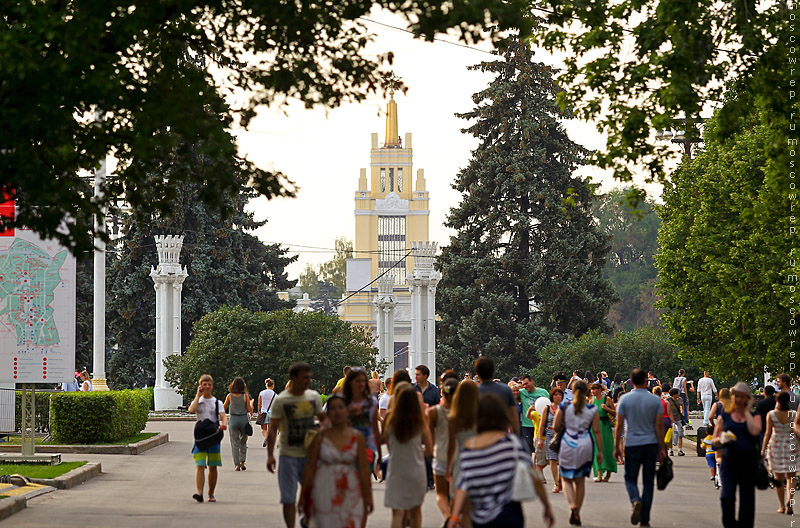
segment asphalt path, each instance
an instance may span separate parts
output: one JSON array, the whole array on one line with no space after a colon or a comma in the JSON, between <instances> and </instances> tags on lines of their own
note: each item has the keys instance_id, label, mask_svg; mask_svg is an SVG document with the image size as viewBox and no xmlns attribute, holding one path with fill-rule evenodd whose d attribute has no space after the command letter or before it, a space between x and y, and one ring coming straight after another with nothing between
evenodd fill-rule
<instances>
[{"instance_id":1,"label":"asphalt path","mask_svg":"<svg viewBox=\"0 0 800 528\"><path fill-rule=\"evenodd\" d=\"M193 422L148 422L147 431L169 432L170 442L138 456L116 455L63 455L64 460L86 460L102 463L103 474L88 482L69 490L61 490L30 500L27 508L2 522L3 526L31 528L83 528L97 526L116 528L234 526L281 528L283 524L276 476L265 471L266 453L259 435L250 439L246 472L234 472L227 436L222 445L223 464L216 493L217 503L197 503L190 497L194 492L194 470L191 455ZM674 458L675 478L664 492L656 492L650 523L654 527L697 527L708 528L721 526L719 494L710 481L705 460L687 452L687 456ZM630 527L630 508L621 473L616 473L609 483L587 482L586 500L581 516L585 527ZM794 526L792 517L775 513L778 503L775 490L757 491L756 527L790 528ZM386 527L390 526L391 512L383 506L384 484L372 483L376 510L369 518L369 527ZM440 528L444 520L436 507L434 492L429 492L423 505L423 527ZM557 519L556 527L568 527L569 509L562 494L549 494ZM542 526L542 508L538 500L524 504L528 527ZM552 489L552 478L547 471L548 490Z\"/></svg>"}]
</instances>

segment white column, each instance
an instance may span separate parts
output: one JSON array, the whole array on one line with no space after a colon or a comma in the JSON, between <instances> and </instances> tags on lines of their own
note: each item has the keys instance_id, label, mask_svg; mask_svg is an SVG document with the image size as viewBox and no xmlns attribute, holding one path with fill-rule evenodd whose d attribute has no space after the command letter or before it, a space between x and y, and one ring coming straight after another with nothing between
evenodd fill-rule
<instances>
[{"instance_id":1,"label":"white column","mask_svg":"<svg viewBox=\"0 0 800 528\"><path fill-rule=\"evenodd\" d=\"M94 226L95 232L94 243L95 247L94 254L93 299L93 390L108 390L105 378L105 307L106 303L105 294L105 264L106 244L102 237L106 230L106 208L102 206L100 214L95 216ZM106 162L104 158L95 172L94 185L94 197L99 200L103 198L103 188L106 177Z\"/></svg>"},{"instance_id":2,"label":"white column","mask_svg":"<svg viewBox=\"0 0 800 528\"><path fill-rule=\"evenodd\" d=\"M388 362L389 368L388 369L390 373L394 373L394 314L395 304L391 304L386 307L387 313L386 318L387 330L386 361Z\"/></svg>"},{"instance_id":3,"label":"white column","mask_svg":"<svg viewBox=\"0 0 800 528\"><path fill-rule=\"evenodd\" d=\"M435 354L435 294L436 286L441 278L441 274L433 269L433 264L438 244L434 242L412 242L412 250L414 258L414 268L407 278L411 292L412 312L412 343L415 351L411 355L411 368L423 363L429 368L434 380L436 375Z\"/></svg>"},{"instance_id":4,"label":"white column","mask_svg":"<svg viewBox=\"0 0 800 528\"><path fill-rule=\"evenodd\" d=\"M428 286L426 298L427 302L427 310L428 320L427 329L426 358L423 360L430 370L430 379L436 380L435 341L435 286Z\"/></svg>"},{"instance_id":5,"label":"white column","mask_svg":"<svg viewBox=\"0 0 800 528\"><path fill-rule=\"evenodd\" d=\"M377 347L379 351L378 357L382 360L385 359L386 352L385 349L384 322L384 314L379 299L376 299L375 306L377 322Z\"/></svg>"},{"instance_id":6,"label":"white column","mask_svg":"<svg viewBox=\"0 0 800 528\"><path fill-rule=\"evenodd\" d=\"M168 356L181 353L181 298L182 284L188 275L185 267L181 268L179 258L183 240L183 236L155 236L159 260L159 267L151 269L150 275L155 284L156 296L156 334L155 367L156 379L154 385L155 410L168 410L175 409L183 403L183 399L165 380L166 367L163 362Z\"/></svg>"}]
</instances>

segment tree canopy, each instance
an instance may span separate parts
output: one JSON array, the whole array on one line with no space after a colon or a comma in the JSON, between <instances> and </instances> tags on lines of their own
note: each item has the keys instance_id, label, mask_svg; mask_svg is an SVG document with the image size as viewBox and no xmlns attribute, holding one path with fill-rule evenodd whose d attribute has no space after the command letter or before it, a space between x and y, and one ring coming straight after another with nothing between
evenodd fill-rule
<instances>
[{"instance_id":1,"label":"tree canopy","mask_svg":"<svg viewBox=\"0 0 800 528\"><path fill-rule=\"evenodd\" d=\"M529 43L514 39L504 51L502 59L480 64L471 68L496 75L487 88L473 95L475 109L459 116L474 122L464 131L481 140L467 166L458 175L453 187L462 194L460 203L452 208L445 224L457 231L436 261L443 275L437 290L437 311L442 320L437 325L437 368L469 369L478 352L492 356L502 377L535 366L538 350L553 340L580 335L593 328L605 328L604 318L616 295L601 273L609 247L608 238L598 230L590 211L594 193L588 182L574 174L587 152L568 137L560 121L571 116L556 105L556 95L560 90L549 67L534 60Z\"/></svg>"},{"instance_id":2,"label":"tree canopy","mask_svg":"<svg viewBox=\"0 0 800 528\"><path fill-rule=\"evenodd\" d=\"M172 355L164 362L167 366L166 378L179 393L190 396L195 393L201 374L211 374L215 380L214 394L221 399L226 395L228 384L237 376L244 377L251 394L257 394L264 386L264 380L270 376L276 383L276 389L281 390L288 381L288 371L290 364L303 360L312 366L313 380L312 388L321 392L330 392L340 376L344 365L360 365L370 369L378 366L376 362L377 350L372 347L372 337L368 330L354 326L335 317L316 312L293 313L290 309L270 313L251 312L241 307L223 307L202 317L195 325L194 335L184 355Z\"/></svg>"},{"instance_id":3,"label":"tree canopy","mask_svg":"<svg viewBox=\"0 0 800 528\"><path fill-rule=\"evenodd\" d=\"M455 28L466 42L482 39L488 29L491 39L511 28L530 29L522 0L487 0L478 4L468 0L413 0L398 3L392 0L317 2L218 0L205 2L89 0L23 2L0 0L0 168L3 189L18 200L17 226L29 226L45 237L55 237L70 248L91 249L91 217L122 194L134 208L145 204L165 213L181 183L195 183L205 204L229 214L225 198L238 194L239 181L223 170L183 171L180 166L157 181L151 178L163 153L176 151L188 160L196 153L185 146L198 146L208 160L235 160L246 180L257 192L267 197L292 194L292 187L280 172L267 170L238 155L232 129L236 124L246 128L260 106L296 99L311 106L334 107L346 100L361 100L388 78L392 54L374 56L364 51L372 37L363 20L376 6L404 16L413 34L431 41L437 33ZM94 200L76 186L81 171L93 170L109 152L120 162L114 178L106 182L104 199ZM65 233L57 230L66 218L73 218Z\"/></svg>"},{"instance_id":4,"label":"tree canopy","mask_svg":"<svg viewBox=\"0 0 800 528\"><path fill-rule=\"evenodd\" d=\"M701 2L678 0L622 0L616 1L546 0L533 9L545 19L546 31L535 32L536 41L547 49L566 51L565 68L560 80L567 86L559 101L574 110L579 117L596 121L599 130L607 135L606 149L595 153L594 160L599 166L613 169L617 178L627 181L642 167L650 179L665 181L664 161L670 156L668 144L653 140L657 131L671 127L684 128L688 137L699 134L690 121L697 119L706 104L720 102L727 84L736 91L753 93L753 100L730 100L718 115L718 132L724 136L735 132L737 117L747 113L752 102L757 102L768 120L774 123L774 144L767 148L767 157L775 162L764 175L775 184L785 177L781 171L789 166L787 139L799 137L795 128L790 126L800 112L799 97L789 97L796 78L790 70L796 63L795 3L768 0ZM688 119L690 123L676 123L675 119Z\"/></svg>"},{"instance_id":5,"label":"tree canopy","mask_svg":"<svg viewBox=\"0 0 800 528\"><path fill-rule=\"evenodd\" d=\"M768 175L770 145L777 138L773 128L780 125L769 120L770 112L754 106L750 114L738 119L738 133L721 135L720 126L725 114L719 111L706 125L704 149L693 159L684 161L663 190L664 205L658 209L663 222L659 235L660 250L655 260L659 271L658 288L663 298L658 304L666 310L661 319L684 356L707 366L717 375L750 379L759 375L764 367L775 373L789 370L793 360L790 342L796 333L792 327L797 268L793 253L789 207L794 205ZM752 100L749 95L730 95ZM788 198L796 200L796 193Z\"/></svg>"},{"instance_id":6,"label":"tree canopy","mask_svg":"<svg viewBox=\"0 0 800 528\"><path fill-rule=\"evenodd\" d=\"M144 207L134 207L126 220L116 258L109 259L108 288L108 324L115 346L109 357L108 378L115 386L128 387L141 384L154 374L155 326L155 295L149 270L159 264L153 235L183 234L184 239L180 262L188 268L188 275L182 287L182 348L188 346L195 321L224 305L240 305L255 311L271 311L289 307L294 304L278 299L277 292L295 286L287 277L285 267L296 259L277 245L267 245L258 240L251 232L267 222L255 220L252 213L245 210L245 206L256 194L240 182L239 194L228 206L235 212L225 218L209 210L200 198L199 184L186 183L178 189L178 196L168 216ZM162 168L169 173L169 163Z\"/></svg>"},{"instance_id":7,"label":"tree canopy","mask_svg":"<svg viewBox=\"0 0 800 528\"><path fill-rule=\"evenodd\" d=\"M688 379L695 380L702 376L702 363L679 358L678 348L671 344L667 333L663 329L649 328L643 328L628 332L619 332L612 336L596 331L591 331L578 338L571 338L548 345L541 351L540 362L531 373L538 386L548 387L553 375L558 372L563 372L568 376L573 370L590 371L595 374L604 370L612 379L619 372L625 381L633 368L641 368L647 371L653 371L656 377L664 383L671 383L681 367L686 370Z\"/></svg>"},{"instance_id":8,"label":"tree canopy","mask_svg":"<svg viewBox=\"0 0 800 528\"><path fill-rule=\"evenodd\" d=\"M594 204L593 211L601 231L610 237L611 248L602 274L612 285L620 297L619 301L610 308L607 320L614 327L620 330L630 330L646 326L660 326L658 311L653 305L655 301L655 285L657 273L654 263L654 256L658 247L657 238L660 221L653 207L653 202L648 200L640 203L637 209L632 209L626 198L631 189L618 188L598 197Z\"/></svg>"}]
</instances>

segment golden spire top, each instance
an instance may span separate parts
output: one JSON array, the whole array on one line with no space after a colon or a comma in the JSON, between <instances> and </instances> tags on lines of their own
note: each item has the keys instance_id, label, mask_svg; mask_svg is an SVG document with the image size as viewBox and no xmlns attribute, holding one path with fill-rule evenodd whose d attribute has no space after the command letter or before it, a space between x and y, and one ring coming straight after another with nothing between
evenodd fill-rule
<instances>
[{"instance_id":1,"label":"golden spire top","mask_svg":"<svg viewBox=\"0 0 800 528\"><path fill-rule=\"evenodd\" d=\"M393 98L394 92L393 87L390 91L390 100L387 104L386 117L386 124L385 147L400 147L401 143L398 130L398 118L397 105Z\"/></svg>"}]
</instances>

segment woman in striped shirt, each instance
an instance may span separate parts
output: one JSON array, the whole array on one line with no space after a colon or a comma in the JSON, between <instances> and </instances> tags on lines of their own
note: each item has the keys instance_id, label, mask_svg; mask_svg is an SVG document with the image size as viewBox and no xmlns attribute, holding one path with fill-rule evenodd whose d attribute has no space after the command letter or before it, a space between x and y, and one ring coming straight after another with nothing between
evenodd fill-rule
<instances>
[{"instance_id":1,"label":"woman in striped shirt","mask_svg":"<svg viewBox=\"0 0 800 528\"><path fill-rule=\"evenodd\" d=\"M460 520L460 514L468 497L471 504L471 520L475 528L521 528L525 525L521 504L511 500L516 463L518 459L531 466L531 457L517 436L509 433L510 426L504 402L496 394L488 393L481 396L478 406L477 436L469 439L460 454L460 469L452 512L448 522L448 528L455 528ZM554 526L554 517L542 482L531 475L536 492L544 508L545 527Z\"/></svg>"}]
</instances>

